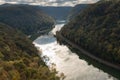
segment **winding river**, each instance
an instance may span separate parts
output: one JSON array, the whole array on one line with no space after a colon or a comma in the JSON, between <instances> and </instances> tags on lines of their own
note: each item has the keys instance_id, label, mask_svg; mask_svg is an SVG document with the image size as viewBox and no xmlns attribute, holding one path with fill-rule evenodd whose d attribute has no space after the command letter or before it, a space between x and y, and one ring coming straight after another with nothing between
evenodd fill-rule
<instances>
[{"instance_id":1,"label":"winding river","mask_svg":"<svg viewBox=\"0 0 120 80\"><path fill-rule=\"evenodd\" d=\"M41 50L42 52L41 58L45 56L49 58L45 59L44 60L49 67L53 67L54 66L58 72L58 75L63 74L63 72L66 77L65 76L65 80L119 80L109 74L101 70L96 67L95 67L91 64L89 64L86 60L82 59L81 60L77 54L72 52L68 47L64 45L59 45L61 44L57 43L56 38L52 35L54 34L62 28L65 23L64 21L60 21L55 27L48 35L44 35L39 37L33 42L37 48Z\"/></svg>"}]
</instances>

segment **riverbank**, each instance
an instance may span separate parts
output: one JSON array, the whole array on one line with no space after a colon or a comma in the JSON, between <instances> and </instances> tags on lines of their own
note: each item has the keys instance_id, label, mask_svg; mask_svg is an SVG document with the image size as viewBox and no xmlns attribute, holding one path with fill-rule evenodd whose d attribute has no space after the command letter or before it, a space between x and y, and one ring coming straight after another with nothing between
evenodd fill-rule
<instances>
[{"instance_id":1,"label":"riverbank","mask_svg":"<svg viewBox=\"0 0 120 80\"><path fill-rule=\"evenodd\" d=\"M63 72L66 77L65 76L65 80L81 80L79 79L84 80L118 80L120 79L119 77L120 75L115 72L115 76L111 74L109 71L110 71L113 73L114 73L113 69L109 69L109 70L108 72L103 70L98 62L95 63L100 67L97 67L92 64L91 64L90 60L88 61L84 59L83 59L84 57L81 56L79 57L76 53L75 53L69 48L68 48L69 46L64 45L60 45L57 41L55 37L52 35L56 35L56 31L61 31L59 30L63 27L64 23L59 23L61 24L56 24L55 28L47 35L44 35L37 38L34 42L36 44L37 44L38 49L42 50L42 55L40 57L46 56L48 57L46 61L45 59L45 62L49 68L52 65L50 64L55 64L55 68L57 72L58 70L58 75L63 75ZM109 68L105 69L107 70ZM75 51L77 51L76 49ZM102 68L104 68L103 66ZM82 57L82 58L80 58L81 57ZM116 76L117 75L119 76Z\"/></svg>"},{"instance_id":2,"label":"riverbank","mask_svg":"<svg viewBox=\"0 0 120 80\"><path fill-rule=\"evenodd\" d=\"M31 35L30 39L33 41L38 37L49 33L54 27L46 30L42 30L38 32L33 34L34 35Z\"/></svg>"},{"instance_id":3,"label":"riverbank","mask_svg":"<svg viewBox=\"0 0 120 80\"><path fill-rule=\"evenodd\" d=\"M116 65L110 62L103 60L102 59L97 57L86 51L76 44L72 42L64 37L59 33L57 31L57 39L60 43L61 45L62 43L65 44L63 43L68 44L72 47L78 50L87 56L99 62L100 63L101 63L112 68L116 69L120 71L120 66L118 65ZM59 38L58 39L58 37L59 37ZM61 39L60 40L60 38L61 38Z\"/></svg>"}]
</instances>

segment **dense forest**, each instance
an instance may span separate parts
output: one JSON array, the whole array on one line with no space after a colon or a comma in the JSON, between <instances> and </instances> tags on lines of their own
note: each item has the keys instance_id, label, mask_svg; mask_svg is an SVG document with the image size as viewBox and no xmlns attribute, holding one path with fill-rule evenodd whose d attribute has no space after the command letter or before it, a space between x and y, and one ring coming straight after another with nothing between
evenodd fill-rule
<instances>
[{"instance_id":1,"label":"dense forest","mask_svg":"<svg viewBox=\"0 0 120 80\"><path fill-rule=\"evenodd\" d=\"M56 34L60 34L68 39L74 43L75 43L80 46L84 49L88 51L92 54L98 57L111 62L115 64L116 64L120 65L120 1L118 0L102 0L94 4L92 4L90 5L81 12L77 16L74 20L71 21L63 27L59 33Z\"/></svg>"},{"instance_id":2,"label":"dense forest","mask_svg":"<svg viewBox=\"0 0 120 80\"><path fill-rule=\"evenodd\" d=\"M4 23L8 25L12 26L12 27L17 29L20 30L27 35L35 36L37 36L33 38L35 38L39 36L40 34L49 32L53 27L54 23L54 22L53 18L52 18L46 14L37 6L28 5L20 4L16 5L18 4L2 4L4 5L0 5L0 22Z\"/></svg>"},{"instance_id":3,"label":"dense forest","mask_svg":"<svg viewBox=\"0 0 120 80\"><path fill-rule=\"evenodd\" d=\"M84 7L85 8L89 5L91 4L79 4L75 6L71 9L67 18L68 18L68 21L74 19L83 9L84 11Z\"/></svg>"},{"instance_id":4,"label":"dense forest","mask_svg":"<svg viewBox=\"0 0 120 80\"><path fill-rule=\"evenodd\" d=\"M25 35L18 31L13 29L10 27L4 24L0 23L0 80L59 80L59 78L55 76L56 71L52 72L50 72L48 68L44 63L41 58L39 58L37 49L36 49L32 43Z\"/></svg>"}]
</instances>

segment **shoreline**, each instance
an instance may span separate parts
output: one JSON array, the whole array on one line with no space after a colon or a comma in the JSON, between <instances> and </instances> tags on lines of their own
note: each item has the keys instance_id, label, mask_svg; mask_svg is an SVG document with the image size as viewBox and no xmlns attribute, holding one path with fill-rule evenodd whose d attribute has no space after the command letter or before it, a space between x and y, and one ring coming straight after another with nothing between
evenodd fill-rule
<instances>
[{"instance_id":1,"label":"shoreline","mask_svg":"<svg viewBox=\"0 0 120 80\"><path fill-rule=\"evenodd\" d=\"M110 61L106 61L100 58L93 55L86 51L82 48L76 44L72 42L64 37L59 33L56 35L58 36L62 39L60 39L62 41L64 41L72 47L80 51L81 53L82 54L83 54L99 62L100 63L112 68L113 68L120 71L120 66L114 64L109 62ZM57 37L58 43L59 41L59 40ZM61 44L61 43L60 42L60 44Z\"/></svg>"}]
</instances>

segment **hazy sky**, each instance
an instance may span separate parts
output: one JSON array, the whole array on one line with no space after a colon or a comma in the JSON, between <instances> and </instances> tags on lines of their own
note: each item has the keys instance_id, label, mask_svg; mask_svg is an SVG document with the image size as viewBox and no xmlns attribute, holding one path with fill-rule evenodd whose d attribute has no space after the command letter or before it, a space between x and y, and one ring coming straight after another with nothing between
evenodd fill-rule
<instances>
[{"instance_id":1,"label":"hazy sky","mask_svg":"<svg viewBox=\"0 0 120 80\"><path fill-rule=\"evenodd\" d=\"M0 4L7 3L18 3L22 4L20 3L25 4L32 4L37 5L50 6L73 6L80 3L93 3L99 0L0 0Z\"/></svg>"}]
</instances>

